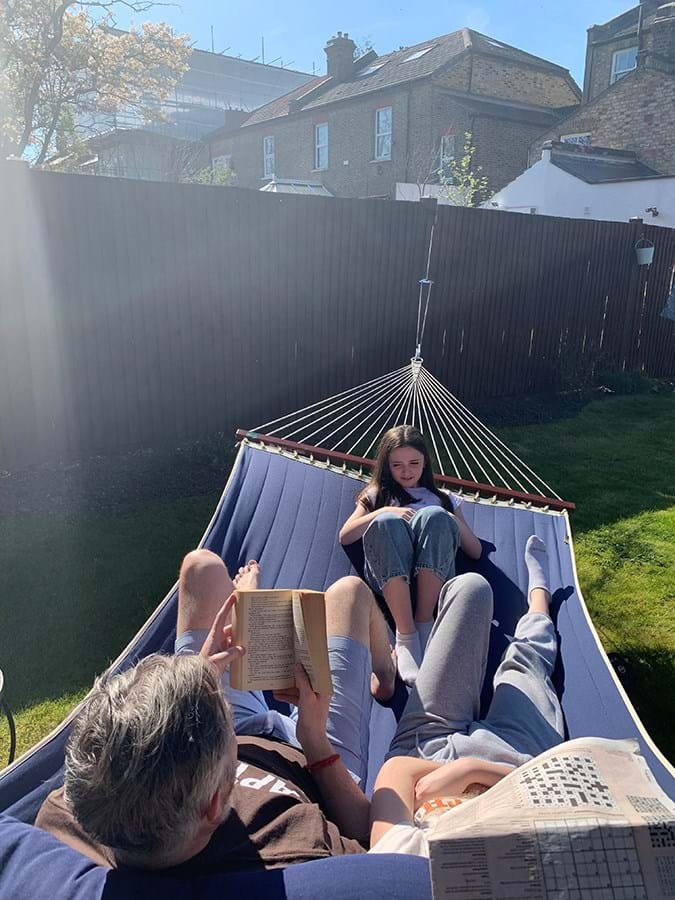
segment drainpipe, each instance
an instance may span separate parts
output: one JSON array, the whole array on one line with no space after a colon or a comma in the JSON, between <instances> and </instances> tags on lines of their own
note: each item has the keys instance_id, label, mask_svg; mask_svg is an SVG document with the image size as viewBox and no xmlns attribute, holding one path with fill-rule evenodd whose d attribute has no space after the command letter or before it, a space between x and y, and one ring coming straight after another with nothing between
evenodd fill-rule
<instances>
[{"instance_id":1,"label":"drainpipe","mask_svg":"<svg viewBox=\"0 0 675 900\"><path fill-rule=\"evenodd\" d=\"M410 104L412 88L409 86L407 93L406 104L406 158L404 180L407 183L409 179L410 161L410 143L411 121Z\"/></svg>"}]
</instances>

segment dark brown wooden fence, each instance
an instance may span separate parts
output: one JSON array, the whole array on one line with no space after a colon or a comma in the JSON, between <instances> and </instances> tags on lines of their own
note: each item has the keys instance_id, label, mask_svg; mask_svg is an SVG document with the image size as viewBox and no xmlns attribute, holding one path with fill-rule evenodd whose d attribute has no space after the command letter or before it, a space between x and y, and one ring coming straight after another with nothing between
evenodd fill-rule
<instances>
[{"instance_id":1,"label":"dark brown wooden fence","mask_svg":"<svg viewBox=\"0 0 675 900\"><path fill-rule=\"evenodd\" d=\"M235 424L250 427L403 365L414 351L418 280L423 275L433 207L427 205L283 196L249 191L30 172L17 163L0 165L0 468L189 440ZM566 384L596 363L662 376L675 374L675 325L659 316L674 274L675 231L651 226L572 220L443 207L439 210L430 277L435 281L423 349L426 366L463 400L536 392ZM656 245L653 266L638 268L632 248L642 232Z\"/></svg>"}]
</instances>

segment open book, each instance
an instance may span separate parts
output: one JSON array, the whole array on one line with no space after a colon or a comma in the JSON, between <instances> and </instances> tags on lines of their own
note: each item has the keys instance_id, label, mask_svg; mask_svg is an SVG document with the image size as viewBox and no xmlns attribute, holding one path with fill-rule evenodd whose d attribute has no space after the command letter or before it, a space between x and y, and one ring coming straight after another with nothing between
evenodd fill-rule
<instances>
[{"instance_id":1,"label":"open book","mask_svg":"<svg viewBox=\"0 0 675 900\"><path fill-rule=\"evenodd\" d=\"M293 668L296 661L302 663L316 692L332 695L333 687L328 658L324 594L320 592L305 590L238 590L236 603L233 610L233 642L246 648L245 656L234 661L230 668L230 683L233 688L241 690L281 690L295 687Z\"/></svg>"}]
</instances>

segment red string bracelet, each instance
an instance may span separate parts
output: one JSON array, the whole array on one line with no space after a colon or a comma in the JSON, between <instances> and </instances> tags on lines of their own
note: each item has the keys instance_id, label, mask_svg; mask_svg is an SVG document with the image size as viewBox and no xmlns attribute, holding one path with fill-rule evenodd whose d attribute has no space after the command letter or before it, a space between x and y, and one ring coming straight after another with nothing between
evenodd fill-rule
<instances>
[{"instance_id":1,"label":"red string bracelet","mask_svg":"<svg viewBox=\"0 0 675 900\"><path fill-rule=\"evenodd\" d=\"M332 765L340 760L340 755L336 753L323 759L307 765L308 771L313 772Z\"/></svg>"}]
</instances>

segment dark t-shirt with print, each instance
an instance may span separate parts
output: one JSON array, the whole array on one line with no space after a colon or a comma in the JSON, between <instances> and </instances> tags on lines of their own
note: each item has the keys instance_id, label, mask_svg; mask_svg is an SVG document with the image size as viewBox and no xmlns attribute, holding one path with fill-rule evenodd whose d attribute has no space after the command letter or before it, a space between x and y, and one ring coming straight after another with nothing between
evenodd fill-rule
<instances>
[{"instance_id":1,"label":"dark t-shirt with print","mask_svg":"<svg viewBox=\"0 0 675 900\"><path fill-rule=\"evenodd\" d=\"M360 843L342 836L336 825L328 820L321 809L319 795L302 753L287 744L263 738L241 737L238 741L238 764L235 784L231 797L231 811L223 823L214 833L207 847L189 860L167 871L177 875L194 875L243 869L271 868L343 854L365 852ZM115 867L115 861L110 851L89 838L75 820L63 797L63 788L48 795L34 823L101 865Z\"/></svg>"}]
</instances>

